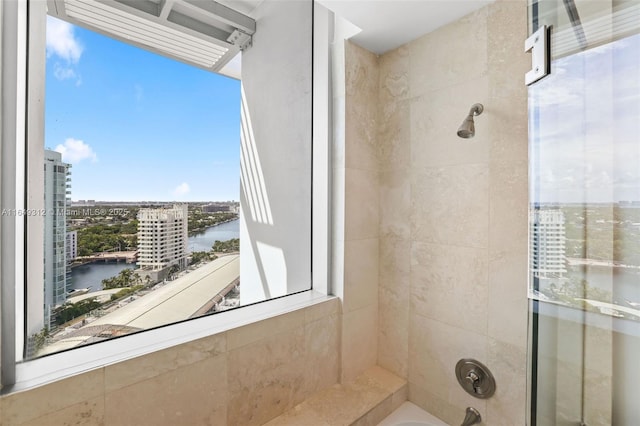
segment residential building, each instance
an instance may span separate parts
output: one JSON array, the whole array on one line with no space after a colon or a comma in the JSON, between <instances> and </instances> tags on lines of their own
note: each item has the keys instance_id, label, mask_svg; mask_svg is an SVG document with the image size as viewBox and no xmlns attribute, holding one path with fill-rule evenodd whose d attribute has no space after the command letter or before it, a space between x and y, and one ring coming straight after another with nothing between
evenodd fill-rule
<instances>
[{"instance_id":1,"label":"residential building","mask_svg":"<svg viewBox=\"0 0 640 426\"><path fill-rule=\"evenodd\" d=\"M77 239L78 241L77 231L69 231L66 235L66 255L68 263L72 262L78 255L77 246L78 248Z\"/></svg>"},{"instance_id":2,"label":"residential building","mask_svg":"<svg viewBox=\"0 0 640 426\"><path fill-rule=\"evenodd\" d=\"M558 209L537 209L531 212L530 229L531 240L530 265L531 272L535 278L560 278L566 273L565 254L566 239L565 230L565 217L563 212Z\"/></svg>"},{"instance_id":3,"label":"residential building","mask_svg":"<svg viewBox=\"0 0 640 426\"><path fill-rule=\"evenodd\" d=\"M212 203L202 206L202 211L206 213L224 212L228 212L232 211L233 207L232 206L227 204Z\"/></svg>"},{"instance_id":4,"label":"residential building","mask_svg":"<svg viewBox=\"0 0 640 426\"><path fill-rule=\"evenodd\" d=\"M175 265L184 268L187 262L188 214L188 204L177 204L170 208L160 208L140 209L138 216L138 266L144 269L160 270Z\"/></svg>"},{"instance_id":5,"label":"residential building","mask_svg":"<svg viewBox=\"0 0 640 426\"><path fill-rule=\"evenodd\" d=\"M68 290L67 273L67 250L66 211L70 203L70 164L62 162L62 155L56 151L45 150L44 177L44 227L44 324L50 328L54 325L54 318L52 314L54 308L65 303Z\"/></svg>"}]
</instances>

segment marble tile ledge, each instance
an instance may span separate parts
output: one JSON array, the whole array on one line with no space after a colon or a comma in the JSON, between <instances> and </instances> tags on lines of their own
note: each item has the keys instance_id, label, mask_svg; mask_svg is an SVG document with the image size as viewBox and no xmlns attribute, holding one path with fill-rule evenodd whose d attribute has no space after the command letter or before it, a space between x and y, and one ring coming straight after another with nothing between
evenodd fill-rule
<instances>
[{"instance_id":1,"label":"marble tile ledge","mask_svg":"<svg viewBox=\"0 0 640 426\"><path fill-rule=\"evenodd\" d=\"M297 406L268 422L265 426L375 426L383 419L407 400L407 381L376 365L350 382L335 385L315 394Z\"/></svg>"}]
</instances>

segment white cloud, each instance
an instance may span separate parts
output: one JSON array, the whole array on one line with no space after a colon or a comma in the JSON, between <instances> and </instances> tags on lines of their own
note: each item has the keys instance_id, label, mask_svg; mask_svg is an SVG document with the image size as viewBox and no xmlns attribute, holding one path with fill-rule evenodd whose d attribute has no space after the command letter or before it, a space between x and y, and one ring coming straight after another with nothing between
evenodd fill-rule
<instances>
[{"instance_id":1,"label":"white cloud","mask_svg":"<svg viewBox=\"0 0 640 426\"><path fill-rule=\"evenodd\" d=\"M75 79L77 76L75 72L72 68L63 66L58 63L57 62L54 66L54 75L58 80Z\"/></svg>"},{"instance_id":2,"label":"white cloud","mask_svg":"<svg viewBox=\"0 0 640 426\"><path fill-rule=\"evenodd\" d=\"M175 188L173 192L174 196L179 197L183 196L189 193L190 191L190 186L185 182L182 183Z\"/></svg>"},{"instance_id":3,"label":"white cloud","mask_svg":"<svg viewBox=\"0 0 640 426\"><path fill-rule=\"evenodd\" d=\"M77 163L85 159L89 159L93 162L97 162L97 155L90 146L81 140L70 138L65 140L64 144L59 144L54 150L61 153L63 161L71 163Z\"/></svg>"},{"instance_id":4,"label":"white cloud","mask_svg":"<svg viewBox=\"0 0 640 426\"><path fill-rule=\"evenodd\" d=\"M47 20L46 43L47 57L55 55L69 63L78 63L84 49L79 40L75 36L73 26L67 22L48 16Z\"/></svg>"}]
</instances>

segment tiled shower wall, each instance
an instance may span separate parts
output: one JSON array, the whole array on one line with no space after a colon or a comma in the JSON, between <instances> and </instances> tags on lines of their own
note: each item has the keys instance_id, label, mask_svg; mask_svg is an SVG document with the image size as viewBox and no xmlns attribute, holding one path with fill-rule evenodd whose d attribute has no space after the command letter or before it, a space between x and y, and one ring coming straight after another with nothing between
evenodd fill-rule
<instances>
[{"instance_id":1,"label":"tiled shower wall","mask_svg":"<svg viewBox=\"0 0 640 426\"><path fill-rule=\"evenodd\" d=\"M14 393L0 398L0 424L8 426L79 425L230 425L261 425L300 403L318 391L325 389L338 381L340 344L339 335L341 312L339 299L334 299L265 320L84 373L27 391Z\"/></svg>"},{"instance_id":2,"label":"tiled shower wall","mask_svg":"<svg viewBox=\"0 0 640 426\"><path fill-rule=\"evenodd\" d=\"M499 1L476 12L379 57L378 139L380 180L379 317L378 364L409 380L410 400L452 424L460 424L467 406L477 407L487 425L525 425L526 405L527 256L527 93L523 78L531 63L523 48L527 32L526 1ZM491 369L497 381L497 394L487 401L474 398L463 392L454 375L455 363L462 358L476 358ZM483 103L485 112L476 118L476 136L472 139L460 139L455 133L473 103Z\"/></svg>"}]
</instances>

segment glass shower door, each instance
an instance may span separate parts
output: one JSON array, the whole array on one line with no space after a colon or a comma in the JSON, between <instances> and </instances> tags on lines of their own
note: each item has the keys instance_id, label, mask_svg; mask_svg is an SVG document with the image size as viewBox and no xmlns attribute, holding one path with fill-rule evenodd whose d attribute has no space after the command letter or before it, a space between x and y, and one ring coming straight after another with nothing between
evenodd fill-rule
<instances>
[{"instance_id":1,"label":"glass shower door","mask_svg":"<svg viewBox=\"0 0 640 426\"><path fill-rule=\"evenodd\" d=\"M529 6L530 34L544 24L550 27L550 75L529 86L529 209L530 387L530 424L535 425L640 425L640 296L640 1L597 1L559 0L555 1L531 1Z\"/></svg>"}]
</instances>

